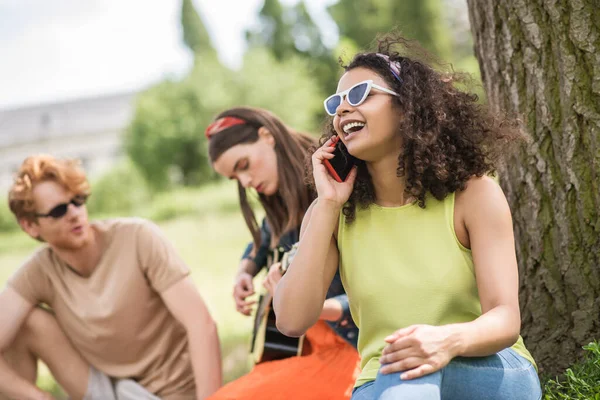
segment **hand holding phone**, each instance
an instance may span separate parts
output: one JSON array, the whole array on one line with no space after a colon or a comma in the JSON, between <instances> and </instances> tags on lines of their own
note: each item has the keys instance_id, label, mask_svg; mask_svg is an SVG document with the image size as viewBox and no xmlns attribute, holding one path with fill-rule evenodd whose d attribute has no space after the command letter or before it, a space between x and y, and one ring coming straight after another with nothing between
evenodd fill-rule
<instances>
[{"instance_id":1,"label":"hand holding phone","mask_svg":"<svg viewBox=\"0 0 600 400\"><path fill-rule=\"evenodd\" d=\"M344 143L340 140L338 136L334 136L332 139L331 147L335 147L334 156L331 160L325 159L323 162L331 176L338 182L344 182L355 164L357 159L349 153Z\"/></svg>"}]
</instances>

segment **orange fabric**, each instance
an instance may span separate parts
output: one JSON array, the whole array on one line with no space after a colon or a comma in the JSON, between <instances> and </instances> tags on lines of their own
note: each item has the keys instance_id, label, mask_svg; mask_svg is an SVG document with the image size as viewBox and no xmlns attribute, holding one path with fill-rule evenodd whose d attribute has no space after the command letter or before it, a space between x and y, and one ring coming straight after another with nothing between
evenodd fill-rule
<instances>
[{"instance_id":1,"label":"orange fabric","mask_svg":"<svg viewBox=\"0 0 600 400\"><path fill-rule=\"evenodd\" d=\"M355 380L359 372L359 358L357 350L339 337L324 321L320 321L307 331L305 340L310 342L310 353L306 355L257 364L250 373L226 385L207 400L343 400L350 399Z\"/></svg>"}]
</instances>

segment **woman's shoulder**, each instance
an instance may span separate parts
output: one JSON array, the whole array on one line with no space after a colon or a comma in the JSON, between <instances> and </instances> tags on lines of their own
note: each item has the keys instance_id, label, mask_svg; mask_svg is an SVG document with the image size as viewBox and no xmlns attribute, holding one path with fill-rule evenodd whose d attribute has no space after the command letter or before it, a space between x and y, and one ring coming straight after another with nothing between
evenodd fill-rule
<instances>
[{"instance_id":1,"label":"woman's shoulder","mask_svg":"<svg viewBox=\"0 0 600 400\"><path fill-rule=\"evenodd\" d=\"M456 203L477 203L483 201L495 201L506 198L496 178L485 175L481 177L473 176L466 183L465 188L456 192Z\"/></svg>"},{"instance_id":2,"label":"woman's shoulder","mask_svg":"<svg viewBox=\"0 0 600 400\"><path fill-rule=\"evenodd\" d=\"M496 179L488 176L472 177L466 184L464 189L456 192L455 203L455 214L468 222L469 217L487 219L506 214L510 215L510 211L506 197L502 189Z\"/></svg>"}]
</instances>

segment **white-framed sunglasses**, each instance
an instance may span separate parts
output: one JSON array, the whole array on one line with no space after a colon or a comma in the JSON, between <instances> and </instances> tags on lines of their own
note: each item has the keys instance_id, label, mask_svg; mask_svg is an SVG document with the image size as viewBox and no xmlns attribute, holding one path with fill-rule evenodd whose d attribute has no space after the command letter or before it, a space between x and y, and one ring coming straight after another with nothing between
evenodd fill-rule
<instances>
[{"instance_id":1,"label":"white-framed sunglasses","mask_svg":"<svg viewBox=\"0 0 600 400\"><path fill-rule=\"evenodd\" d=\"M394 96L400 96L396 92L381 86L374 84L372 80L367 80L357 84L346 90L329 96L324 102L324 106L327 113L331 116L335 115L338 107L342 104L345 95L349 104L354 107L364 103L372 88L376 89Z\"/></svg>"}]
</instances>

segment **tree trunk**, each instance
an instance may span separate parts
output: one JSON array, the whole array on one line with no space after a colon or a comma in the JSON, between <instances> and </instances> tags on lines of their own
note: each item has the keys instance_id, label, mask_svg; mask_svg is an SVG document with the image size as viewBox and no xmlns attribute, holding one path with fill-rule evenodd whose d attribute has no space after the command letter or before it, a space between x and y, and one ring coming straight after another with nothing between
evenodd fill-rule
<instances>
[{"instance_id":1,"label":"tree trunk","mask_svg":"<svg viewBox=\"0 0 600 400\"><path fill-rule=\"evenodd\" d=\"M581 346L600 337L600 16L600 0L467 0L475 48L489 102L493 110L519 114L524 118L531 141L500 170L500 180L512 208L520 276L520 299L523 326L522 334L542 373L554 375L561 372L580 357Z\"/></svg>"}]
</instances>

